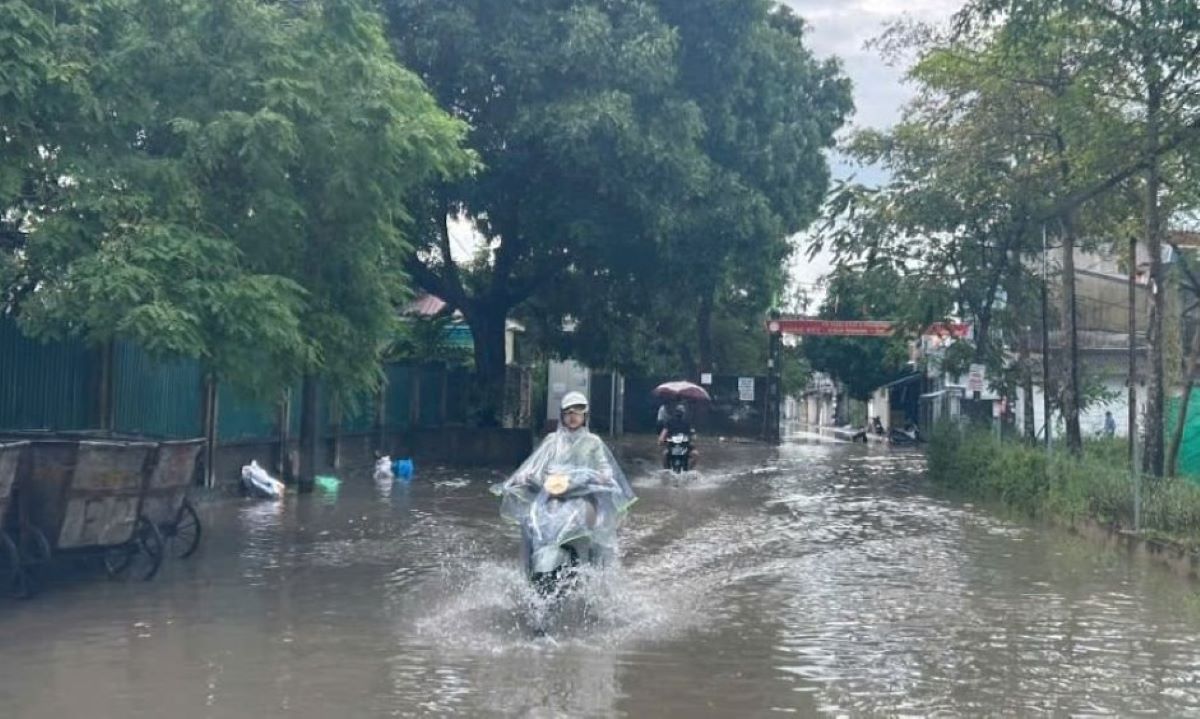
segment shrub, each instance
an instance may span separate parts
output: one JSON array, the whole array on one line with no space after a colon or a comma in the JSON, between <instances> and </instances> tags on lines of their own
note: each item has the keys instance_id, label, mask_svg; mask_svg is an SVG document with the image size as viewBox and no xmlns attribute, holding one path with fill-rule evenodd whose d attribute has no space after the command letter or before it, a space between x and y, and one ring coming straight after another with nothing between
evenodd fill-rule
<instances>
[{"instance_id":1,"label":"shrub","mask_svg":"<svg viewBox=\"0 0 1200 719\"><path fill-rule=\"evenodd\" d=\"M1070 520L1087 518L1131 528L1134 523L1134 493L1124 444L1116 440L1088 441L1083 458L1076 458L1059 451L1048 457L1044 449L1017 442L998 440L988 433L948 426L935 430L927 452L930 479L938 484L970 496L1002 502L1028 515ZM1200 488L1185 479L1143 479L1141 529L1191 544L1200 544Z\"/></svg>"}]
</instances>

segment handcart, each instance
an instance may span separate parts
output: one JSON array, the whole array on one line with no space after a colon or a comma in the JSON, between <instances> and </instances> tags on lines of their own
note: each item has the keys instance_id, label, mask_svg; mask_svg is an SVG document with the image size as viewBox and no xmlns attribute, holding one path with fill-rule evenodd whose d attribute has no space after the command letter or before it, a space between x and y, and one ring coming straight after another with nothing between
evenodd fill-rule
<instances>
[{"instance_id":1,"label":"handcart","mask_svg":"<svg viewBox=\"0 0 1200 719\"><path fill-rule=\"evenodd\" d=\"M29 442L11 442L0 444L0 592L6 592L18 597L28 597L33 590L31 577L27 574L25 563L19 548L20 536L14 499L17 473Z\"/></svg>"},{"instance_id":2,"label":"handcart","mask_svg":"<svg viewBox=\"0 0 1200 719\"><path fill-rule=\"evenodd\" d=\"M179 441L165 441L158 444L147 479L147 483L141 514L155 524L164 539L168 553L172 556L182 559L191 556L199 546L202 534L202 526L198 513L188 498L188 491L192 483L197 459L205 444L204 438Z\"/></svg>"},{"instance_id":3,"label":"handcart","mask_svg":"<svg viewBox=\"0 0 1200 719\"><path fill-rule=\"evenodd\" d=\"M158 526L141 513L147 489L147 469L157 444L148 442L60 439L31 441L16 485L20 536L29 538L20 547L26 563L39 563L59 554L101 556L107 573L112 577L131 576L148 581L158 572L164 553L164 542Z\"/></svg>"}]
</instances>

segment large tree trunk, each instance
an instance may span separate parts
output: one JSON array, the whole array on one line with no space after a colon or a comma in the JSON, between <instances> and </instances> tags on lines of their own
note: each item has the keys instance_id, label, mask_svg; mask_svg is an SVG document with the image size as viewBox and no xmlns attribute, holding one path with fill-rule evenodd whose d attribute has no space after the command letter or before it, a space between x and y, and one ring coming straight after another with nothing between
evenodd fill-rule
<instances>
[{"instance_id":1,"label":"large tree trunk","mask_svg":"<svg viewBox=\"0 0 1200 719\"><path fill-rule=\"evenodd\" d=\"M1080 425L1080 410L1081 398L1079 374L1079 353L1077 323L1078 318L1076 284L1074 260L1075 234L1072 219L1067 217L1062 221L1063 233L1062 283L1063 287L1063 324L1065 357L1063 399L1063 409L1068 449L1075 456L1082 455L1082 439Z\"/></svg>"},{"instance_id":2,"label":"large tree trunk","mask_svg":"<svg viewBox=\"0 0 1200 719\"><path fill-rule=\"evenodd\" d=\"M301 398L300 457L300 470L298 480L299 493L308 493L314 490L316 473L320 470L320 419L318 415L318 378L311 374L306 374L303 379Z\"/></svg>"},{"instance_id":3,"label":"large tree trunk","mask_svg":"<svg viewBox=\"0 0 1200 719\"><path fill-rule=\"evenodd\" d=\"M477 423L481 426L501 426L504 414L504 403L506 378L505 313L492 307L477 307L465 311L473 336L475 366Z\"/></svg>"},{"instance_id":4,"label":"large tree trunk","mask_svg":"<svg viewBox=\"0 0 1200 719\"><path fill-rule=\"evenodd\" d=\"M1144 471L1155 477L1162 477L1164 469L1165 350L1164 316L1166 307L1165 298L1165 279L1162 259L1161 224L1159 198L1160 185L1159 160L1157 153L1161 99L1153 86L1149 96L1145 147L1147 166L1145 188L1145 234L1150 266L1151 311L1148 332L1149 347L1148 388L1144 457L1143 463Z\"/></svg>"},{"instance_id":5,"label":"large tree trunk","mask_svg":"<svg viewBox=\"0 0 1200 719\"><path fill-rule=\"evenodd\" d=\"M974 360L979 363L987 363L990 353L990 334L991 312L990 307L977 313L976 320L975 334L976 342L974 356Z\"/></svg>"},{"instance_id":6,"label":"large tree trunk","mask_svg":"<svg viewBox=\"0 0 1200 719\"><path fill-rule=\"evenodd\" d=\"M697 318L699 365L698 369L699 373L711 372L713 368L712 322L714 302L711 289L702 292L698 309Z\"/></svg>"}]
</instances>

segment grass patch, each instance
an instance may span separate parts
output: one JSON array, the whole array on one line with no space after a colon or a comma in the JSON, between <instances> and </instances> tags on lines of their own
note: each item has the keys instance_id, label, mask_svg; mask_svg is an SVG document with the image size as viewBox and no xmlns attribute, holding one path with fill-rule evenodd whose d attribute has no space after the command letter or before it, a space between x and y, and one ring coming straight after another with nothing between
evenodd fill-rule
<instances>
[{"instance_id":1,"label":"grass patch","mask_svg":"<svg viewBox=\"0 0 1200 719\"><path fill-rule=\"evenodd\" d=\"M1123 441L1101 440L1088 442L1082 459L1057 451L1048 456L1044 449L1017 442L997 440L989 433L946 427L934 433L927 452L930 479L938 484L979 499L998 501L1032 517L1065 521L1089 519L1131 530L1134 525L1134 490ZM1141 533L1196 548L1200 546L1200 487L1187 480L1144 478L1142 482Z\"/></svg>"}]
</instances>

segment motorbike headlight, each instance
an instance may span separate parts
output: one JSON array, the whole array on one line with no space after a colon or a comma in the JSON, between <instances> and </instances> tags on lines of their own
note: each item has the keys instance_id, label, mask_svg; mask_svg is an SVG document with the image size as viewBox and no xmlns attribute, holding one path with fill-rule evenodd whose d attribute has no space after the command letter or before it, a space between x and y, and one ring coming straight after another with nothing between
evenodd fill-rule
<instances>
[{"instance_id":1,"label":"motorbike headlight","mask_svg":"<svg viewBox=\"0 0 1200 719\"><path fill-rule=\"evenodd\" d=\"M568 476L564 474L554 474L548 476L545 481L543 487L551 496L559 496L566 492L570 485L570 481Z\"/></svg>"}]
</instances>

